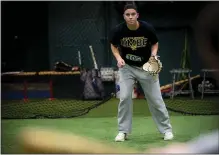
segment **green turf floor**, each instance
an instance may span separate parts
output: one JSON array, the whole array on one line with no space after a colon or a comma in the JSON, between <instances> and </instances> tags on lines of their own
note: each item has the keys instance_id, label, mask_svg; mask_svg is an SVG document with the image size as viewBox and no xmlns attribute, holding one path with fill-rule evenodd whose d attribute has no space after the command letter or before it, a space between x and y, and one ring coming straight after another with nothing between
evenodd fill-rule
<instances>
[{"instance_id":1,"label":"green turf floor","mask_svg":"<svg viewBox=\"0 0 219 155\"><path fill-rule=\"evenodd\" d=\"M85 136L97 139L110 144L114 145L118 145L122 147L128 147L133 148L139 151L145 150L149 147L154 146L163 146L175 142L184 142L189 140L197 136L201 133L209 131L217 127L218 123L217 117L213 116L172 116L171 119L172 125L174 130L175 138L173 141L169 142L163 141L162 136L158 132L154 123L150 116L144 117L137 116L133 118L133 131L131 135L129 140L122 143L116 143L113 141L117 131L116 117L94 118L83 118L61 119L45 119L23 120L2 120L2 144L1 148L3 153L19 153L17 147L18 140L15 139L18 132L22 127L29 126L38 126L59 129L57 130L64 131L68 131L76 133Z\"/></svg>"},{"instance_id":2,"label":"green turf floor","mask_svg":"<svg viewBox=\"0 0 219 155\"><path fill-rule=\"evenodd\" d=\"M58 129L62 131L68 131L72 132L89 137L94 138L113 145L118 145L122 147L130 147L140 151L144 150L152 146L163 146L175 142L184 142L189 140L197 136L201 133L204 133L216 128L219 126L218 121L218 116L186 116L179 113L169 111L170 116L173 129L175 136L174 140L169 142L163 141L162 137L157 130L155 125L152 119L146 102L140 99L134 100L133 111L133 131L131 135L129 140L122 143L115 143L114 138L117 133L117 111L118 99L113 99L92 110L84 116L66 119L20 119L2 120L1 125L1 145L2 153L19 153L17 146L19 140L16 139L16 135L21 128L27 126L39 126ZM194 106L193 102L189 103ZM175 105L178 104L174 102Z\"/></svg>"}]
</instances>

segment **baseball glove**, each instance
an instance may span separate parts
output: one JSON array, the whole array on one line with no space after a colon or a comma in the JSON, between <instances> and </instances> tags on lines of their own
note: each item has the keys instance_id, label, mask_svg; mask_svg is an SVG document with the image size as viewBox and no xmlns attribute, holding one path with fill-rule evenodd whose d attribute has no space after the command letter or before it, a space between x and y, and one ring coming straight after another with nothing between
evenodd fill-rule
<instances>
[{"instance_id":1,"label":"baseball glove","mask_svg":"<svg viewBox=\"0 0 219 155\"><path fill-rule=\"evenodd\" d=\"M158 56L151 56L148 61L149 62L146 62L143 66L143 70L149 73L150 75L155 76L159 74L162 69L162 64L160 60L159 61Z\"/></svg>"},{"instance_id":2,"label":"baseball glove","mask_svg":"<svg viewBox=\"0 0 219 155\"><path fill-rule=\"evenodd\" d=\"M72 66L62 61L59 61L55 63L54 68L55 71L78 71L79 69L79 67L77 66Z\"/></svg>"}]
</instances>

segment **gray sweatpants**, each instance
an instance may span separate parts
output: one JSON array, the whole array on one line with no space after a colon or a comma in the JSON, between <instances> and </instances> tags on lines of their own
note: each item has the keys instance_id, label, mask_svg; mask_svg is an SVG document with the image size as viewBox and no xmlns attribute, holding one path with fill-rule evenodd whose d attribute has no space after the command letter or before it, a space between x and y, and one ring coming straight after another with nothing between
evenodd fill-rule
<instances>
[{"instance_id":1,"label":"gray sweatpants","mask_svg":"<svg viewBox=\"0 0 219 155\"><path fill-rule=\"evenodd\" d=\"M133 103L132 105L132 92L134 85L135 80L137 80L140 84L144 92L145 96L146 99L148 103L149 109L160 133L164 134L164 133L168 131L172 131L172 129L169 118L169 115L164 102L161 94L160 87L159 78L154 78L150 75L144 71L138 68L133 67L126 64L123 68L119 68L119 72L118 70L119 75L120 93L120 102L118 106L118 124L119 132L127 133L131 133L132 127Z\"/></svg>"}]
</instances>

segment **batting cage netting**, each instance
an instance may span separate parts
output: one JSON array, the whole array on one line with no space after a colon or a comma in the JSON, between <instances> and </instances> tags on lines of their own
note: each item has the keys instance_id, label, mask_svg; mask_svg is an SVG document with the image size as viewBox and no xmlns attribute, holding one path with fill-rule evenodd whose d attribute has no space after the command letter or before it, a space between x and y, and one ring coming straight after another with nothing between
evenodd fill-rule
<instances>
[{"instance_id":1,"label":"batting cage netting","mask_svg":"<svg viewBox=\"0 0 219 155\"><path fill-rule=\"evenodd\" d=\"M111 96L112 89L105 84L101 82L100 78L91 71L86 71L81 74L78 72L71 72L73 71L65 72L60 72L50 71L48 72L29 72L9 74L5 74L2 78L2 91L1 93L2 97L1 106L2 118L11 118L15 119L26 118L67 118L79 116L83 115L87 113L92 109L95 108L109 100Z\"/></svg>"},{"instance_id":2,"label":"batting cage netting","mask_svg":"<svg viewBox=\"0 0 219 155\"><path fill-rule=\"evenodd\" d=\"M26 72L10 74L6 74L2 76L1 107L2 119L17 119L50 118L68 118L81 116L86 114L93 109L105 104L109 104L114 97L118 99L119 87L116 78L112 81L101 81L100 78L93 78L95 74L95 71L91 70L86 72L86 74L77 72L57 72L53 71L47 72ZM219 115L219 103L218 105L219 98L214 81L209 80L205 85L201 85L203 80L200 78L195 81L192 81L194 93L194 98L192 98L190 93L182 93L189 88L188 82L175 86L175 93L173 98L171 98L171 87L161 91L168 110L171 111L187 115ZM146 104L144 97L137 83L133 91L133 99L137 104L143 102ZM201 86L205 86L205 94L202 96Z\"/></svg>"}]
</instances>

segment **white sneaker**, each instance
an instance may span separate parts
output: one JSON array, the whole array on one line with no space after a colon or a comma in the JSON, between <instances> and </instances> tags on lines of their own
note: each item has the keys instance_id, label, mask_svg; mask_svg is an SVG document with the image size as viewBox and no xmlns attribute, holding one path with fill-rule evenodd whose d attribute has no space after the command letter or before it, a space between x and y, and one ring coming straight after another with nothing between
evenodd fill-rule
<instances>
[{"instance_id":1,"label":"white sneaker","mask_svg":"<svg viewBox=\"0 0 219 155\"><path fill-rule=\"evenodd\" d=\"M174 137L172 132L166 132L164 135L164 140L172 140Z\"/></svg>"},{"instance_id":2,"label":"white sneaker","mask_svg":"<svg viewBox=\"0 0 219 155\"><path fill-rule=\"evenodd\" d=\"M117 133L119 134L115 137L115 141L118 142L122 142L126 140L127 138L127 134L125 133L119 132L121 133Z\"/></svg>"}]
</instances>

